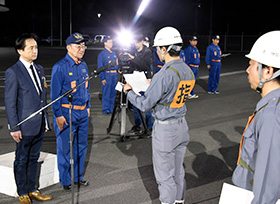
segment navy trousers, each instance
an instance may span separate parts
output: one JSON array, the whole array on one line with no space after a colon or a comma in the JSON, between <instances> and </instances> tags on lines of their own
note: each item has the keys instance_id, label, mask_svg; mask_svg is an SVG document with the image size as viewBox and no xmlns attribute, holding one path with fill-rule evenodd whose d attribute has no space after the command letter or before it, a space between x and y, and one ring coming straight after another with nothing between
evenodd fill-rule
<instances>
[{"instance_id":1,"label":"navy trousers","mask_svg":"<svg viewBox=\"0 0 280 204\"><path fill-rule=\"evenodd\" d=\"M41 146L42 146L43 137L45 129L44 127L45 125L44 119L42 121L41 129L38 135L32 136L22 136L22 140L18 143L16 145L16 149L14 165L14 171L15 179L17 187L17 191L19 196L28 195L29 192L33 192L37 190L36 186L37 168L38 165L37 160L39 159Z\"/></svg>"},{"instance_id":2,"label":"navy trousers","mask_svg":"<svg viewBox=\"0 0 280 204\"><path fill-rule=\"evenodd\" d=\"M106 83L104 86L102 83L102 110L103 114L110 113L114 112L113 111L116 92L115 88L117 83L117 78L118 74L116 73L106 73L105 75Z\"/></svg>"},{"instance_id":3,"label":"navy trousers","mask_svg":"<svg viewBox=\"0 0 280 204\"><path fill-rule=\"evenodd\" d=\"M199 69L199 68L191 66L190 67L192 70L194 74L195 80L196 80L198 75ZM194 92L194 88L196 87L194 87L191 92L190 95L194 95L195 93Z\"/></svg>"},{"instance_id":4,"label":"navy trousers","mask_svg":"<svg viewBox=\"0 0 280 204\"><path fill-rule=\"evenodd\" d=\"M145 113L145 117L146 123L148 129L152 129L153 127L154 120L152 114L152 113L153 112L149 111ZM135 119L135 126L141 126L142 124L141 115L140 117L139 111L136 107L132 105L134 115Z\"/></svg>"},{"instance_id":5,"label":"navy trousers","mask_svg":"<svg viewBox=\"0 0 280 204\"><path fill-rule=\"evenodd\" d=\"M88 115L87 109L81 110L76 110L72 109L72 120L73 142L73 146L74 168L74 182L82 181L83 177L84 167L87 150L87 145L89 120ZM69 132L70 134L69 117L69 109L63 107L63 114L67 121L68 125L64 125L64 130L59 130L56 122L56 118L54 115L54 128L57 138L57 156L59 175L61 185L65 186L71 184L71 174L70 155Z\"/></svg>"},{"instance_id":6,"label":"navy trousers","mask_svg":"<svg viewBox=\"0 0 280 204\"><path fill-rule=\"evenodd\" d=\"M221 62L212 62L211 65L211 70L209 71L208 86L208 92L213 92L218 91L218 88L220 76L221 66Z\"/></svg>"}]
</instances>

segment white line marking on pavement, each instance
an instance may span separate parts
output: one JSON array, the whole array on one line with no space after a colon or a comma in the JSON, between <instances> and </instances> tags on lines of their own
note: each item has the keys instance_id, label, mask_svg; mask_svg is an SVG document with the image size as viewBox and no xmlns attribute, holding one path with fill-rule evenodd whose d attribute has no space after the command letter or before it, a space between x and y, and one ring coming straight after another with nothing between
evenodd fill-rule
<instances>
[{"instance_id":1,"label":"white line marking on pavement","mask_svg":"<svg viewBox=\"0 0 280 204\"><path fill-rule=\"evenodd\" d=\"M237 74L241 74L247 72L244 70L240 70L242 71L235 71L231 72L223 73L220 74L220 77L227 76L236 75ZM209 76L208 75L199 77L197 78L204 79L208 79Z\"/></svg>"}]
</instances>

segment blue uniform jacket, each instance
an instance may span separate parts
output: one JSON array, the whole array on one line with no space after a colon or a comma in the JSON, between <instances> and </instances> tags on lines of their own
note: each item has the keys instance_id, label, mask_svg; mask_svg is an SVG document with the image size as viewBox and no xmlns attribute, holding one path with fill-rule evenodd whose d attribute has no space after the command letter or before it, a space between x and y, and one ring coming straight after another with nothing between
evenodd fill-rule
<instances>
[{"instance_id":1,"label":"blue uniform jacket","mask_svg":"<svg viewBox=\"0 0 280 204\"><path fill-rule=\"evenodd\" d=\"M98 69L109 64L111 61L115 61L116 62L116 66L106 70L105 72L102 72L99 74L99 76L101 80L101 81L105 80L105 76L106 72L105 74L106 71L118 70L118 61L116 53L114 51L110 51L105 48L98 56L97 67Z\"/></svg>"},{"instance_id":2,"label":"blue uniform jacket","mask_svg":"<svg viewBox=\"0 0 280 204\"><path fill-rule=\"evenodd\" d=\"M41 108L46 105L47 98L46 88L44 87L45 77L44 71L42 66L34 64L34 66L39 76L43 93L39 96L37 91L29 74L22 62L18 61L17 63L8 69L5 73L5 103L8 123L11 128ZM37 114L36 116L24 123L13 131L21 130L23 136L34 136L39 134L41 128L42 120L42 114ZM48 119L48 115L47 110L44 110L44 115L47 120L47 124L49 124Z\"/></svg>"},{"instance_id":3,"label":"blue uniform jacket","mask_svg":"<svg viewBox=\"0 0 280 204\"><path fill-rule=\"evenodd\" d=\"M66 56L54 65L52 70L51 87L51 99L54 100L66 92L70 89L83 82L87 78L89 77L88 73L88 69L86 63L82 60L80 64L76 64L74 60L67 54ZM89 86L89 82L87 82L81 86L76 90L72 91L73 98L72 105L84 106L86 103L86 108L90 108L90 99ZM52 109L54 113L55 117L63 116L61 104L69 104L67 97L63 97L63 98L52 105Z\"/></svg>"},{"instance_id":4,"label":"blue uniform jacket","mask_svg":"<svg viewBox=\"0 0 280 204\"><path fill-rule=\"evenodd\" d=\"M190 45L183 51L185 52L186 62L188 66L195 65L200 65L200 54L198 48L191 45Z\"/></svg>"},{"instance_id":5,"label":"blue uniform jacket","mask_svg":"<svg viewBox=\"0 0 280 204\"><path fill-rule=\"evenodd\" d=\"M222 51L221 51L220 47L215 45L213 43L211 44L207 47L206 55L205 57L206 63L207 65L211 65L211 63L216 62L220 60L221 60Z\"/></svg>"},{"instance_id":6,"label":"blue uniform jacket","mask_svg":"<svg viewBox=\"0 0 280 204\"><path fill-rule=\"evenodd\" d=\"M155 64L155 68L154 66L153 71L154 74L161 70L162 66L163 68L164 63L160 61L160 60L157 54L157 48L155 47L153 51L153 55Z\"/></svg>"},{"instance_id":7,"label":"blue uniform jacket","mask_svg":"<svg viewBox=\"0 0 280 204\"><path fill-rule=\"evenodd\" d=\"M180 57L183 61L184 62L186 63L186 56L184 50L181 50L180 55Z\"/></svg>"},{"instance_id":8,"label":"blue uniform jacket","mask_svg":"<svg viewBox=\"0 0 280 204\"><path fill-rule=\"evenodd\" d=\"M270 204L275 203L280 197L280 156L279 158L280 150L280 100L280 89L276 89L268 94L258 102L255 112L255 117L249 125L244 134L244 138L240 158L253 170L250 171L239 163L234 172L232 179L234 184L248 190L252 190L254 194L254 198L251 203L254 204Z\"/></svg>"}]
</instances>

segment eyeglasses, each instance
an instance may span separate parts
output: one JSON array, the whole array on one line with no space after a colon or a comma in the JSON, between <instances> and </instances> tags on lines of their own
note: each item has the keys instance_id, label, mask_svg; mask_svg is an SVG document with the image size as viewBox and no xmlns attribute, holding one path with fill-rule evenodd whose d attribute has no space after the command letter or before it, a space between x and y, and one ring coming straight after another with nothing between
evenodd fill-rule
<instances>
[{"instance_id":1,"label":"eyeglasses","mask_svg":"<svg viewBox=\"0 0 280 204\"><path fill-rule=\"evenodd\" d=\"M72 45L70 46L74 47L79 50L83 49L87 49L87 46L83 45Z\"/></svg>"}]
</instances>

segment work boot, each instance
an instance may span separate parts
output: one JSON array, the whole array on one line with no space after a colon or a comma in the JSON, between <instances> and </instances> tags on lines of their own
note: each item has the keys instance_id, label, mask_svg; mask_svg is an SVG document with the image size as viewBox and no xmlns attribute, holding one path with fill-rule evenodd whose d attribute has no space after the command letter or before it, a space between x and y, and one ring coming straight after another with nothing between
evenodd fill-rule
<instances>
[{"instance_id":1,"label":"work boot","mask_svg":"<svg viewBox=\"0 0 280 204\"><path fill-rule=\"evenodd\" d=\"M133 126L131 130L130 130L127 132L131 135L140 134L141 130L141 127L139 126Z\"/></svg>"},{"instance_id":2,"label":"work boot","mask_svg":"<svg viewBox=\"0 0 280 204\"><path fill-rule=\"evenodd\" d=\"M71 188L71 184L69 185L64 185L63 188L65 190L70 190Z\"/></svg>"},{"instance_id":3,"label":"work boot","mask_svg":"<svg viewBox=\"0 0 280 204\"><path fill-rule=\"evenodd\" d=\"M152 136L152 128L150 128L145 131L144 132L144 133L139 136L138 139L149 138L153 137Z\"/></svg>"},{"instance_id":4,"label":"work boot","mask_svg":"<svg viewBox=\"0 0 280 204\"><path fill-rule=\"evenodd\" d=\"M28 195L23 195L25 196L20 196L19 198L20 204L32 204L32 203Z\"/></svg>"},{"instance_id":5,"label":"work boot","mask_svg":"<svg viewBox=\"0 0 280 204\"><path fill-rule=\"evenodd\" d=\"M48 195L43 195L37 190L31 193L29 193L29 197L32 198L34 198L39 201L47 201L52 199L52 196Z\"/></svg>"},{"instance_id":6,"label":"work boot","mask_svg":"<svg viewBox=\"0 0 280 204\"><path fill-rule=\"evenodd\" d=\"M88 186L89 185L89 181L83 180L81 181L73 183L75 184L79 184L81 186Z\"/></svg>"}]
</instances>

